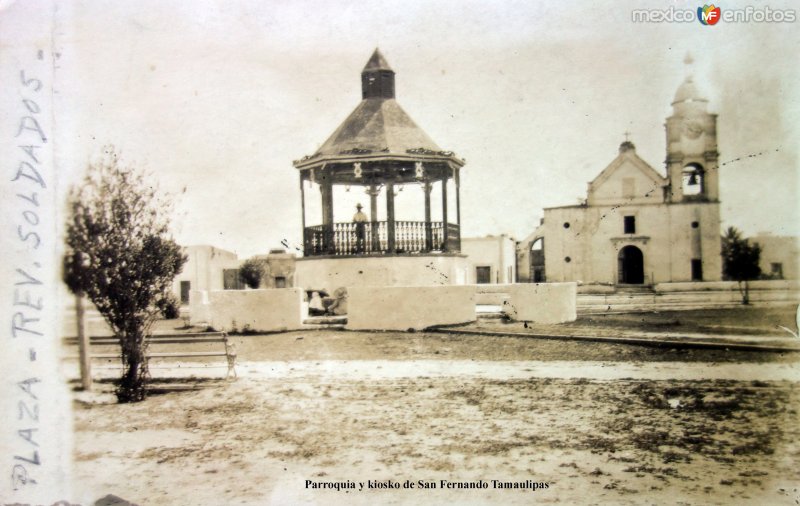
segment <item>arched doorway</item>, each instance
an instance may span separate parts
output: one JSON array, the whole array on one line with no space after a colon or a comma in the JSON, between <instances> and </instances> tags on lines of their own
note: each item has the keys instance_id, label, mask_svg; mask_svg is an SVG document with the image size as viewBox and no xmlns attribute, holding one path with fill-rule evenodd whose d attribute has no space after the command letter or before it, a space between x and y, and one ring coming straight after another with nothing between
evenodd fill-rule
<instances>
[{"instance_id":1,"label":"arched doorway","mask_svg":"<svg viewBox=\"0 0 800 506\"><path fill-rule=\"evenodd\" d=\"M628 245L621 249L618 255L618 278L620 284L644 284L644 267L643 254L641 250L635 246Z\"/></svg>"},{"instance_id":2,"label":"arched doorway","mask_svg":"<svg viewBox=\"0 0 800 506\"><path fill-rule=\"evenodd\" d=\"M538 238L532 243L530 255L531 264L530 268L531 278L531 282L538 283L545 282L545 269L544 246L544 238Z\"/></svg>"}]
</instances>

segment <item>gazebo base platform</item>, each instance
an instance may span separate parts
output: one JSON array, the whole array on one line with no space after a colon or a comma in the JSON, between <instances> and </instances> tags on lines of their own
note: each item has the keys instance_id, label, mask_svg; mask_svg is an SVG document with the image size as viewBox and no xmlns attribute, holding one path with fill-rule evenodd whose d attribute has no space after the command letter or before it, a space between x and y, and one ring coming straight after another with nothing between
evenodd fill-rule
<instances>
[{"instance_id":1,"label":"gazebo base platform","mask_svg":"<svg viewBox=\"0 0 800 506\"><path fill-rule=\"evenodd\" d=\"M324 257L312 257L297 259L294 285L308 289L323 289L331 293L339 287L364 286L416 286L461 285L466 284L468 264L465 254L433 254L395 255Z\"/></svg>"}]
</instances>

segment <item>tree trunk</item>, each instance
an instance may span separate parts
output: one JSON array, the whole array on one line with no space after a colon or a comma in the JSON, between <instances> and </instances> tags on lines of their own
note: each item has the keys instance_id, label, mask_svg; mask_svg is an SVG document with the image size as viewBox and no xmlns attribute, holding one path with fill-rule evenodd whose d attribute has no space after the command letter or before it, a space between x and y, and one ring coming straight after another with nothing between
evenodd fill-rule
<instances>
[{"instance_id":1,"label":"tree trunk","mask_svg":"<svg viewBox=\"0 0 800 506\"><path fill-rule=\"evenodd\" d=\"M90 355L90 339L86 323L85 315L84 296L84 292L77 292L75 296L77 329L79 349L81 384L84 391L91 391L92 383Z\"/></svg>"},{"instance_id":2,"label":"tree trunk","mask_svg":"<svg viewBox=\"0 0 800 506\"><path fill-rule=\"evenodd\" d=\"M749 305L749 285L747 280L742 281L738 281L738 286L740 294L742 298L742 305Z\"/></svg>"},{"instance_id":3,"label":"tree trunk","mask_svg":"<svg viewBox=\"0 0 800 506\"><path fill-rule=\"evenodd\" d=\"M116 392L119 403L138 402L146 399L146 384L148 377L148 367L145 349L144 336L141 331L135 330L124 332L120 338L122 352L123 374Z\"/></svg>"}]
</instances>

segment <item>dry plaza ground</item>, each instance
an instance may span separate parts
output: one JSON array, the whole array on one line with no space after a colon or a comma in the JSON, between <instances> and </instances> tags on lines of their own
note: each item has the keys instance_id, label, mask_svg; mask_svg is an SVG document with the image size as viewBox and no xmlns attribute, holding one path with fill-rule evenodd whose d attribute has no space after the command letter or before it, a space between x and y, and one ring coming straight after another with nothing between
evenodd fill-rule
<instances>
[{"instance_id":1,"label":"dry plaza ground","mask_svg":"<svg viewBox=\"0 0 800 506\"><path fill-rule=\"evenodd\" d=\"M240 354L239 380L227 382L184 379L161 383L162 389L140 404L116 405L110 397L75 395L76 481L89 500L111 493L139 504L417 504L421 503L516 504L547 503L580 504L795 504L800 498L798 390L800 354L659 348L575 341L459 334L310 331L256 336L234 336ZM657 328L660 321L697 330L703 326L760 329L752 334L780 335L767 327L792 325L794 308L745 308L735 310L616 316L600 325L584 318L571 325L608 330L609 326ZM412 481L416 488L334 490L311 488L307 482ZM420 482L442 485L440 481L486 483L486 489L420 489ZM494 482L548 483L546 490L494 488ZM154 369L154 375L176 375L168 363L166 369ZM159 322L163 330L181 323Z\"/></svg>"}]
</instances>

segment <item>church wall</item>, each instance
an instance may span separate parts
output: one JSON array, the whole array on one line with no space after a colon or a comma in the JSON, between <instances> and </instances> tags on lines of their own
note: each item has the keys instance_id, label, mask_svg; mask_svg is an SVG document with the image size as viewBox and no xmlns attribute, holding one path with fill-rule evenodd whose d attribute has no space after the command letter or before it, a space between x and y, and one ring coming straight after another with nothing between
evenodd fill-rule
<instances>
[{"instance_id":1,"label":"church wall","mask_svg":"<svg viewBox=\"0 0 800 506\"><path fill-rule=\"evenodd\" d=\"M618 256L621 249L630 245L639 248L643 253L645 284L692 280L691 258L702 258L704 280L720 280L721 267L718 210L711 204L596 206L545 209L545 262L548 282L577 281L586 284L616 284L618 280ZM626 235L624 228L624 216L634 216L636 231ZM691 225L694 220L699 223L699 232L693 232ZM569 222L569 229L563 226Z\"/></svg>"},{"instance_id":2,"label":"church wall","mask_svg":"<svg viewBox=\"0 0 800 506\"><path fill-rule=\"evenodd\" d=\"M652 204L657 203L663 199L663 191L659 183L648 177L629 159L625 159L620 166L599 183L591 187L588 197L589 206L600 205L613 205L622 202L629 204Z\"/></svg>"},{"instance_id":3,"label":"church wall","mask_svg":"<svg viewBox=\"0 0 800 506\"><path fill-rule=\"evenodd\" d=\"M685 282L692 281L691 259L699 257L702 261L703 281L717 281L721 279L721 249L719 211L717 202L703 204L674 204L667 206L670 220L671 270L669 277L657 280L657 282ZM692 227L693 222L698 224L697 228Z\"/></svg>"},{"instance_id":4,"label":"church wall","mask_svg":"<svg viewBox=\"0 0 800 506\"><path fill-rule=\"evenodd\" d=\"M591 266L586 260L590 257L586 255L587 239L592 228L587 226L591 221L591 215L587 213L594 208L576 206L550 209L545 209L544 220L541 227L545 237L544 245L546 282L583 281L591 274Z\"/></svg>"}]
</instances>

